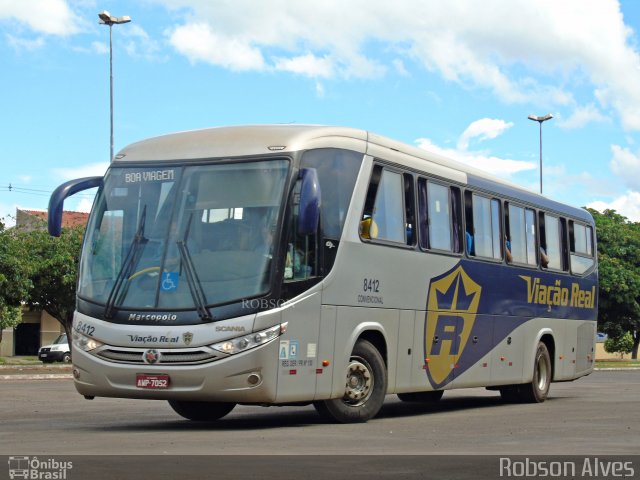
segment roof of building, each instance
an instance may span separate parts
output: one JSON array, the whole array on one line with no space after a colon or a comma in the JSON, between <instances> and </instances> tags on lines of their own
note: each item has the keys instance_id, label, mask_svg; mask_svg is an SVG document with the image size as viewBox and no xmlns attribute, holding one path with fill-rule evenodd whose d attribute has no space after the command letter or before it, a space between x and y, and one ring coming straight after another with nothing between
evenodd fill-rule
<instances>
[{"instance_id":1,"label":"roof of building","mask_svg":"<svg viewBox=\"0 0 640 480\"><path fill-rule=\"evenodd\" d=\"M86 225L89 215L89 213L72 211L64 211L62 219L62 227L66 228ZM48 221L48 212L43 210L34 210L20 209L18 210L28 215L35 217L44 222Z\"/></svg>"}]
</instances>

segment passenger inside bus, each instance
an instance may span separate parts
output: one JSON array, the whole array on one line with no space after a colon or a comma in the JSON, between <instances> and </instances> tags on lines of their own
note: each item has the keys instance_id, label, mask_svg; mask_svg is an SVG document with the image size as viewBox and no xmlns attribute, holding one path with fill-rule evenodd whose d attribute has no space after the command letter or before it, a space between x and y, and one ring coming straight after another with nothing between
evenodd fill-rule
<instances>
[{"instance_id":1,"label":"passenger inside bus","mask_svg":"<svg viewBox=\"0 0 640 480\"><path fill-rule=\"evenodd\" d=\"M467 253L470 255L475 255L475 252L473 242L473 235L467 231L465 233L466 239L466 243Z\"/></svg>"},{"instance_id":2,"label":"passenger inside bus","mask_svg":"<svg viewBox=\"0 0 640 480\"><path fill-rule=\"evenodd\" d=\"M549 258L546 253L545 249L541 246L540 249L540 261L541 265L543 268L547 268L549 263Z\"/></svg>"},{"instance_id":3,"label":"passenger inside bus","mask_svg":"<svg viewBox=\"0 0 640 480\"><path fill-rule=\"evenodd\" d=\"M362 238L369 239L376 238L378 235L378 228L376 224L371 217L363 219L360 223L360 234Z\"/></svg>"}]
</instances>

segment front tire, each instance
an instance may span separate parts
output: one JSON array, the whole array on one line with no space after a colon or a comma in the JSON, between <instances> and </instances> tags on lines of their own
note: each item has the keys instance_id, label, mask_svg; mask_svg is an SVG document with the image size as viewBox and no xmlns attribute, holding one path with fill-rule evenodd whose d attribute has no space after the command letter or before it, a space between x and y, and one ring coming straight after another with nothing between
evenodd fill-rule
<instances>
[{"instance_id":1,"label":"front tire","mask_svg":"<svg viewBox=\"0 0 640 480\"><path fill-rule=\"evenodd\" d=\"M349 361L346 376L345 392L341 398L314 402L314 407L323 416L339 423L360 423L365 422L374 417L382 407L387 390L387 372L385 362L380 353L373 344L365 340L359 340L355 345Z\"/></svg>"},{"instance_id":2,"label":"front tire","mask_svg":"<svg viewBox=\"0 0 640 480\"><path fill-rule=\"evenodd\" d=\"M233 410L236 404L234 403L208 402L189 401L169 400L169 404L176 413L187 419L194 421L214 421L223 417Z\"/></svg>"}]
</instances>

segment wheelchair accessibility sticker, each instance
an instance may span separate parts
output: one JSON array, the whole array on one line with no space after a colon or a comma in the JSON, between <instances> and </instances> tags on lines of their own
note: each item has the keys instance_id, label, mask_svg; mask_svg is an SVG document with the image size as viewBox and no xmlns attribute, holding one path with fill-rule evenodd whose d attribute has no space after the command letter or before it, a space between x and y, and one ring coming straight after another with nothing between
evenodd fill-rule
<instances>
[{"instance_id":1,"label":"wheelchair accessibility sticker","mask_svg":"<svg viewBox=\"0 0 640 480\"><path fill-rule=\"evenodd\" d=\"M284 360L293 359L297 359L298 355L299 345L299 340L281 340L279 350L280 348L279 359Z\"/></svg>"},{"instance_id":2,"label":"wheelchair accessibility sticker","mask_svg":"<svg viewBox=\"0 0 640 480\"><path fill-rule=\"evenodd\" d=\"M166 292L175 291L178 286L179 276L179 272L163 272L162 275L161 290Z\"/></svg>"}]
</instances>

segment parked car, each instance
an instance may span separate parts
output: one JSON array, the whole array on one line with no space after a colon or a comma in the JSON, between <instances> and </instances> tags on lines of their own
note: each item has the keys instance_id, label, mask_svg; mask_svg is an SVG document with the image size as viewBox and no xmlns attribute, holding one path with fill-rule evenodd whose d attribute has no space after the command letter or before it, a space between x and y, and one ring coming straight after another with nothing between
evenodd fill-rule
<instances>
[{"instance_id":1,"label":"parked car","mask_svg":"<svg viewBox=\"0 0 640 480\"><path fill-rule=\"evenodd\" d=\"M608 335L604 333L600 332L597 332L596 338L596 342L604 342L608 337Z\"/></svg>"},{"instance_id":2,"label":"parked car","mask_svg":"<svg viewBox=\"0 0 640 480\"><path fill-rule=\"evenodd\" d=\"M57 361L65 363L71 363L71 353L66 334L61 334L52 344L43 346L38 350L38 358L44 363L51 363Z\"/></svg>"}]
</instances>

